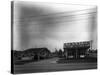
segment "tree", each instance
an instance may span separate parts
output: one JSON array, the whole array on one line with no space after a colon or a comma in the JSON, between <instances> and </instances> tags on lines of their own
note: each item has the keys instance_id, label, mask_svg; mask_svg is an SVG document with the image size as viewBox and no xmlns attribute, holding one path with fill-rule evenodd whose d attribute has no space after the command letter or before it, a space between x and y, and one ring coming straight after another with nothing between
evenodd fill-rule
<instances>
[{"instance_id":1,"label":"tree","mask_svg":"<svg viewBox=\"0 0 100 75\"><path fill-rule=\"evenodd\" d=\"M61 57L63 56L63 51L60 49L59 48L58 56Z\"/></svg>"}]
</instances>

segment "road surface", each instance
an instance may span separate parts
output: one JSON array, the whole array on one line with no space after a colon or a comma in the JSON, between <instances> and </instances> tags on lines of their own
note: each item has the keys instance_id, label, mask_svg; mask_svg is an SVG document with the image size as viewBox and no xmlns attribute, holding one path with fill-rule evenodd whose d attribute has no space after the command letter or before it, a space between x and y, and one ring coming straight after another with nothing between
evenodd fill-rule
<instances>
[{"instance_id":1,"label":"road surface","mask_svg":"<svg viewBox=\"0 0 100 75\"><path fill-rule=\"evenodd\" d=\"M14 67L14 71L16 74L23 73L29 73L44 72L59 71L63 71L76 70L92 69L96 69L97 67L97 63L57 63L56 61L60 60L58 59L60 58L50 58L52 59L39 60L41 61L33 62L21 65L15 65Z\"/></svg>"}]
</instances>

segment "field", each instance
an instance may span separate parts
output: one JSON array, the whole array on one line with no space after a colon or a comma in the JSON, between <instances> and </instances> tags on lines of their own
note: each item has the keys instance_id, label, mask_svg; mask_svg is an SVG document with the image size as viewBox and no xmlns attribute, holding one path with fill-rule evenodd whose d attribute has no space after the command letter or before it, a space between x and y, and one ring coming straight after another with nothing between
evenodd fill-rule
<instances>
[{"instance_id":1,"label":"field","mask_svg":"<svg viewBox=\"0 0 100 75\"><path fill-rule=\"evenodd\" d=\"M63 60L60 58L59 58L55 57L57 58L52 58L38 61L30 62L26 62L28 63L17 65L19 64L15 65L14 66L14 72L15 74L24 73L29 73L44 72L58 71L62 71L77 70L92 69L96 69L97 67L97 63L95 62L76 62L78 63L74 62L69 63L65 62L68 60ZM60 60L60 64L59 62Z\"/></svg>"}]
</instances>

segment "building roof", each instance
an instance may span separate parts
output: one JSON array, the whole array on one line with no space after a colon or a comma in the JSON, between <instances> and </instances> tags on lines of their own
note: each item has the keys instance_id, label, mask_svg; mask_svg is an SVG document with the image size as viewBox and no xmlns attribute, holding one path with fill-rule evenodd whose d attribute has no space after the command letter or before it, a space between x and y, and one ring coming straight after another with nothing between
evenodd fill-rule
<instances>
[{"instance_id":1,"label":"building roof","mask_svg":"<svg viewBox=\"0 0 100 75\"><path fill-rule=\"evenodd\" d=\"M36 54L42 51L43 50L47 50L45 51L51 52L46 48L31 48L24 51L25 52L31 52Z\"/></svg>"},{"instance_id":2,"label":"building roof","mask_svg":"<svg viewBox=\"0 0 100 75\"><path fill-rule=\"evenodd\" d=\"M90 48L90 41L84 41L82 42L74 42L68 43L64 43L64 48Z\"/></svg>"}]
</instances>

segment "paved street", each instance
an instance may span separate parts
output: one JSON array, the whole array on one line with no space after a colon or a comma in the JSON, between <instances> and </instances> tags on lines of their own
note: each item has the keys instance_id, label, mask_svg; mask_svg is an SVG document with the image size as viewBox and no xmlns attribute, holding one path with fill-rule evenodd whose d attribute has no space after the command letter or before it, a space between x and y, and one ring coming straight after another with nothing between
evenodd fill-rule
<instances>
[{"instance_id":1,"label":"paved street","mask_svg":"<svg viewBox=\"0 0 100 75\"><path fill-rule=\"evenodd\" d=\"M58 62L59 58L52 58L50 59L42 60L35 62L33 62L21 65L15 65L15 69L14 67L15 73L28 73L41 72L55 71L62 71L75 70L89 69L96 69L97 68L97 64L95 63L62 63L64 64L60 63L56 63L57 60Z\"/></svg>"}]
</instances>

